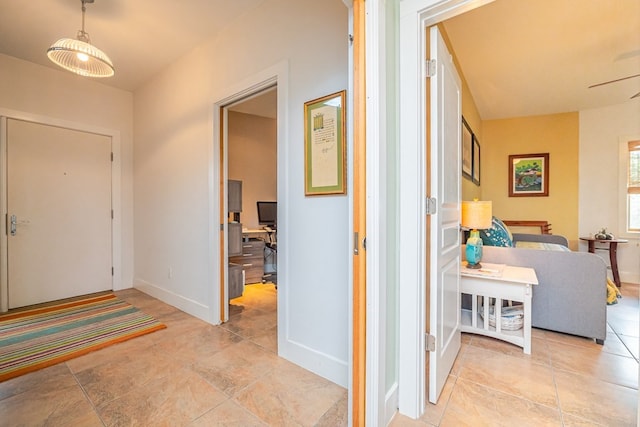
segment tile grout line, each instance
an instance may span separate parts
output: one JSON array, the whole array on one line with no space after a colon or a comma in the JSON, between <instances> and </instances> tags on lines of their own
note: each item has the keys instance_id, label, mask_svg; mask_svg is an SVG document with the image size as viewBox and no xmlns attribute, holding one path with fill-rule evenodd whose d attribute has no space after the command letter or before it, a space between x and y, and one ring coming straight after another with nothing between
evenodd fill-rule
<instances>
[{"instance_id":1,"label":"tile grout line","mask_svg":"<svg viewBox=\"0 0 640 427\"><path fill-rule=\"evenodd\" d=\"M102 424L102 425L106 427L107 425L100 412L91 398L77 377L75 372L70 368L65 361L64 364L80 389L88 402L91 406L92 409Z\"/></svg>"}]
</instances>

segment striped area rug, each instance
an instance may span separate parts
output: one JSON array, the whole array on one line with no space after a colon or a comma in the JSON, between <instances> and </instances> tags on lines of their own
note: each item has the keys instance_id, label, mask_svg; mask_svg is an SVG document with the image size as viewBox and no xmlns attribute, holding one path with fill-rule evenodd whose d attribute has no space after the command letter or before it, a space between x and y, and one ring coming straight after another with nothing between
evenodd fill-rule
<instances>
[{"instance_id":1,"label":"striped area rug","mask_svg":"<svg viewBox=\"0 0 640 427\"><path fill-rule=\"evenodd\" d=\"M0 315L0 382L77 357L101 348L162 329L166 326L112 294L108 294L60 304Z\"/></svg>"}]
</instances>

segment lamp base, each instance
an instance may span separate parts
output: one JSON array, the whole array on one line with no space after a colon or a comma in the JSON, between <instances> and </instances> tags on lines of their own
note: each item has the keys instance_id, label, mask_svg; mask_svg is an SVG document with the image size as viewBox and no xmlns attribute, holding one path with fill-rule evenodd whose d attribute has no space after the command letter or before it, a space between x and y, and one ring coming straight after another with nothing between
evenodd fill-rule
<instances>
[{"instance_id":1,"label":"lamp base","mask_svg":"<svg viewBox=\"0 0 640 427\"><path fill-rule=\"evenodd\" d=\"M465 251L467 263L467 268L472 269L480 269L481 267L480 260L481 262L482 254L483 242L479 235L479 231L474 229L470 232L470 236L466 243L466 251Z\"/></svg>"},{"instance_id":2,"label":"lamp base","mask_svg":"<svg viewBox=\"0 0 640 427\"><path fill-rule=\"evenodd\" d=\"M481 269L482 267L482 265L480 263L472 264L467 263L466 268L469 269Z\"/></svg>"}]
</instances>

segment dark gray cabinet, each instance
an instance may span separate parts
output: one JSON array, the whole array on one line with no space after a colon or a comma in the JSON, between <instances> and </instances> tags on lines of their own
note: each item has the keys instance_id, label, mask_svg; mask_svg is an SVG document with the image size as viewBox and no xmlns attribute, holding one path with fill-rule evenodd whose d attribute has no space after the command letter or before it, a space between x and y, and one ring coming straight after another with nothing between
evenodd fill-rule
<instances>
[{"instance_id":1,"label":"dark gray cabinet","mask_svg":"<svg viewBox=\"0 0 640 427\"><path fill-rule=\"evenodd\" d=\"M237 264L233 263L229 263L228 275L228 279L229 289L228 287L229 299L236 298L242 296L244 289L243 269L242 265Z\"/></svg>"},{"instance_id":2,"label":"dark gray cabinet","mask_svg":"<svg viewBox=\"0 0 640 427\"><path fill-rule=\"evenodd\" d=\"M262 282L262 277L264 274L264 251L265 243L261 240L251 240L242 243L243 252L241 256L230 258L230 262L241 265L245 273L245 283L249 284Z\"/></svg>"},{"instance_id":3,"label":"dark gray cabinet","mask_svg":"<svg viewBox=\"0 0 640 427\"><path fill-rule=\"evenodd\" d=\"M228 212L233 213L238 213L242 212L242 181L236 180L228 180Z\"/></svg>"},{"instance_id":4,"label":"dark gray cabinet","mask_svg":"<svg viewBox=\"0 0 640 427\"><path fill-rule=\"evenodd\" d=\"M240 213L242 210L242 181L236 180L228 180L228 214L234 213L233 219L228 222L228 237L227 249L229 257L240 257L243 255L242 223L240 221ZM230 258L228 265L228 289L229 299L233 299L242 295L244 288L244 280L243 267L242 263L236 263Z\"/></svg>"},{"instance_id":5,"label":"dark gray cabinet","mask_svg":"<svg viewBox=\"0 0 640 427\"><path fill-rule=\"evenodd\" d=\"M243 251L242 240L242 223L228 223L228 256L230 257L242 255Z\"/></svg>"}]
</instances>

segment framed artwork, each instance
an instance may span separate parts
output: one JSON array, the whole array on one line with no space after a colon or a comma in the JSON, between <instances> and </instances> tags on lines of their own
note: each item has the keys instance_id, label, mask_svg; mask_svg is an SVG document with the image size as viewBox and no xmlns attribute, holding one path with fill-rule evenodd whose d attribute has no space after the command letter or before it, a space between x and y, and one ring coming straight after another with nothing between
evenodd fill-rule
<instances>
[{"instance_id":1,"label":"framed artwork","mask_svg":"<svg viewBox=\"0 0 640 427\"><path fill-rule=\"evenodd\" d=\"M346 194L346 173L345 102L346 92L345 90L304 103L305 144L305 196L337 194Z\"/></svg>"},{"instance_id":2,"label":"framed artwork","mask_svg":"<svg viewBox=\"0 0 640 427\"><path fill-rule=\"evenodd\" d=\"M541 153L537 154L509 155L509 197L523 197L548 196L549 192L549 153Z\"/></svg>"},{"instance_id":3,"label":"framed artwork","mask_svg":"<svg viewBox=\"0 0 640 427\"><path fill-rule=\"evenodd\" d=\"M473 142L472 165L472 180L475 184L479 186L480 184L480 145L477 139L475 134L473 134Z\"/></svg>"},{"instance_id":4,"label":"framed artwork","mask_svg":"<svg viewBox=\"0 0 640 427\"><path fill-rule=\"evenodd\" d=\"M472 181L473 155L473 133L469 125L462 116L462 148L462 176Z\"/></svg>"}]
</instances>

